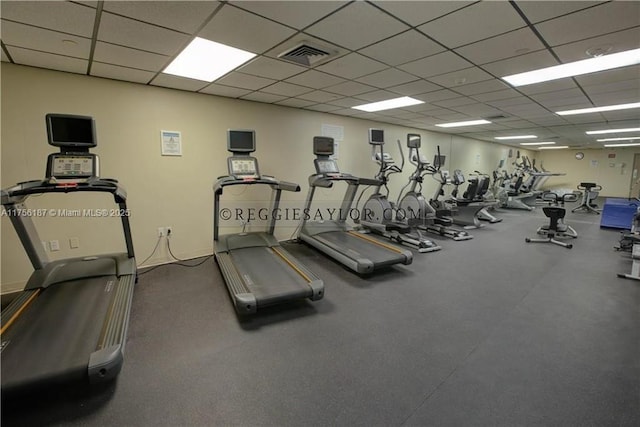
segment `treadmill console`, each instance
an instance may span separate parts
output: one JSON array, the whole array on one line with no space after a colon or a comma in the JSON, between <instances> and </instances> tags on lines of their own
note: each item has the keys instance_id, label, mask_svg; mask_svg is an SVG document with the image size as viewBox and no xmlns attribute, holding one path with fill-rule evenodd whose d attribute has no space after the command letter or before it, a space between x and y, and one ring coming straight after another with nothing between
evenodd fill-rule
<instances>
[{"instance_id":1,"label":"treadmill console","mask_svg":"<svg viewBox=\"0 0 640 427\"><path fill-rule=\"evenodd\" d=\"M335 160L329 159L315 159L316 172L319 174L340 174L337 164Z\"/></svg>"},{"instance_id":2,"label":"treadmill console","mask_svg":"<svg viewBox=\"0 0 640 427\"><path fill-rule=\"evenodd\" d=\"M238 179L255 179L259 178L258 164L256 158L247 156L233 156L228 158L228 164L229 174Z\"/></svg>"},{"instance_id":3,"label":"treadmill console","mask_svg":"<svg viewBox=\"0 0 640 427\"><path fill-rule=\"evenodd\" d=\"M68 154L57 153L49 155L46 176L46 178L55 181L63 180L66 182L83 182L90 178L98 176L97 169L97 158L95 155L86 153Z\"/></svg>"}]
</instances>

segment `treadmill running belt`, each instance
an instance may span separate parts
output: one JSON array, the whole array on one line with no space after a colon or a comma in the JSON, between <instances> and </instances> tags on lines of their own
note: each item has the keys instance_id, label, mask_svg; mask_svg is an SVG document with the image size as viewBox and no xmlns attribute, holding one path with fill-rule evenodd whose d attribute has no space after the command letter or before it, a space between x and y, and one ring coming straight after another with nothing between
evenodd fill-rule
<instances>
[{"instance_id":1,"label":"treadmill running belt","mask_svg":"<svg viewBox=\"0 0 640 427\"><path fill-rule=\"evenodd\" d=\"M116 276L104 276L95 278L81 279L52 285L43 291L40 295L2 336L1 368L3 392L16 388L38 386L40 382L56 383L60 381L81 381L87 379L87 368L90 354L95 351L117 280Z\"/></svg>"},{"instance_id":2,"label":"treadmill running belt","mask_svg":"<svg viewBox=\"0 0 640 427\"><path fill-rule=\"evenodd\" d=\"M385 247L377 245L346 232L340 231L334 231L317 234L315 237L321 241L325 241L332 245L342 248L344 254L354 259L361 258L365 258L370 260L375 264L385 264L391 262L402 262L406 257L402 254L385 248Z\"/></svg>"}]
</instances>

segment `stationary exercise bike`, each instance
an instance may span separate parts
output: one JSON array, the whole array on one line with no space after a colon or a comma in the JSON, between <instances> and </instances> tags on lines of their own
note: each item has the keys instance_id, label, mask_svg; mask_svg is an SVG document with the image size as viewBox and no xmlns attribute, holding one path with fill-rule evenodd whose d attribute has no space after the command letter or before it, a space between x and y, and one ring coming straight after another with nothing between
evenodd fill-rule
<instances>
[{"instance_id":1,"label":"stationary exercise bike","mask_svg":"<svg viewBox=\"0 0 640 427\"><path fill-rule=\"evenodd\" d=\"M433 175L439 172L439 167L444 157L437 155L435 163L438 167L431 166L419 151L421 144L420 134L407 134L407 146L409 150L409 160L416 168L410 176L409 181L401 191L397 200L398 210L397 220L401 220L418 229L458 241L472 239L473 237L465 231L451 227L452 221L444 217L438 217L436 211L421 193L423 180L425 175ZM409 191L403 196L404 191L409 186Z\"/></svg>"},{"instance_id":2,"label":"stationary exercise bike","mask_svg":"<svg viewBox=\"0 0 640 427\"><path fill-rule=\"evenodd\" d=\"M566 237L577 238L577 232L570 226L564 223L563 220L566 214L566 210L564 206L566 202L576 202L578 197L576 193L567 193L561 196L555 193L547 191L543 193L542 200L550 205L543 207L543 212L550 220L549 225L544 225L538 228L537 233L546 237L543 238L525 238L526 243L551 243L571 249L574 245L555 239Z\"/></svg>"},{"instance_id":3,"label":"stationary exercise bike","mask_svg":"<svg viewBox=\"0 0 640 427\"><path fill-rule=\"evenodd\" d=\"M404 166L404 157L400 141L398 144L402 158L402 166L398 167L394 162L390 154L384 151L384 131L379 129L369 129L369 143L372 148L372 158L381 166L375 177L378 183L374 188L374 193L367 199L360 214L359 223L366 230L383 236L393 241L416 249L421 253L441 250L440 246L422 236L420 230L404 222L396 221L397 208L388 198L388 185L389 176L395 173L401 173ZM387 191L386 195L381 192L383 185Z\"/></svg>"}]
</instances>

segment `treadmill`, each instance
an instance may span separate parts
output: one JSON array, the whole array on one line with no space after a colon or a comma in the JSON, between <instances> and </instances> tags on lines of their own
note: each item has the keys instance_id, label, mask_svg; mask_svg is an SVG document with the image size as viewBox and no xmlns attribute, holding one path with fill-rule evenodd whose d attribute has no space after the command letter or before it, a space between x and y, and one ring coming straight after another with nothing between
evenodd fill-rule
<instances>
[{"instance_id":1,"label":"treadmill","mask_svg":"<svg viewBox=\"0 0 640 427\"><path fill-rule=\"evenodd\" d=\"M227 160L229 175L218 178L213 187L214 195L214 254L237 312L241 315L253 314L265 307L306 298L314 301L324 297L324 283L282 247L274 236L275 223L282 191L300 192L299 185L278 180L273 177L260 174L257 159L248 155L255 151L255 132L251 130L228 130L228 149L233 155ZM268 212L272 213L267 232L246 232L220 235L220 198L225 187L237 185L257 185L255 184L269 185L272 189L272 202Z\"/></svg>"},{"instance_id":2,"label":"treadmill","mask_svg":"<svg viewBox=\"0 0 640 427\"><path fill-rule=\"evenodd\" d=\"M306 201L303 218L298 237L302 241L328 255L352 270L360 274L368 274L380 268L397 264L411 264L413 260L412 252L398 246L386 243L356 231L346 223L359 185L375 186L380 185L380 181L376 179L362 178L340 172L336 161L330 158L334 153L334 138L317 136L313 140L313 149L316 156L314 163L317 173L309 177L309 191ZM348 186L341 205L337 219L325 219L318 221L310 221L315 215L309 214L316 187L331 188L334 182L344 181Z\"/></svg>"},{"instance_id":3,"label":"treadmill","mask_svg":"<svg viewBox=\"0 0 640 427\"><path fill-rule=\"evenodd\" d=\"M23 182L1 191L1 202L35 270L22 291L1 314L1 387L3 399L18 393L30 392L46 387L63 387L101 383L115 379L122 366L132 298L137 275L126 201L126 192L116 180L99 177L99 158L88 150L96 145L94 120L90 117L56 114L47 114L46 120L49 145L60 147L60 152L48 155L46 179ZM112 194L117 207L104 214L106 210L95 210L94 216L120 216L126 244L126 252L49 261L32 220L32 216L43 216L44 212L28 209L24 203L29 196L53 193L70 193L74 192L99 192ZM90 215L94 210L87 210L83 215Z\"/></svg>"}]
</instances>

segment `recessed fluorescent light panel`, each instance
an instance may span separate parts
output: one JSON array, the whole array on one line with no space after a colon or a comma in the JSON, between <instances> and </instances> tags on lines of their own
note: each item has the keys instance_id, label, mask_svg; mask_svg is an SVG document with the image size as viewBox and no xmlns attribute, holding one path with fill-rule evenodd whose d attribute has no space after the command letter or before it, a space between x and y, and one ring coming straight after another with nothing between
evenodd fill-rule
<instances>
[{"instance_id":1,"label":"recessed fluorescent light panel","mask_svg":"<svg viewBox=\"0 0 640 427\"><path fill-rule=\"evenodd\" d=\"M530 139L534 139L538 137L534 135L517 135L515 136L508 136L496 137L493 139L500 140L515 140Z\"/></svg>"},{"instance_id":2,"label":"recessed fluorescent light panel","mask_svg":"<svg viewBox=\"0 0 640 427\"><path fill-rule=\"evenodd\" d=\"M556 114L561 115L567 115L584 114L598 112L602 112L620 110L638 108L640 108L640 102L636 103L632 103L613 105L598 107L582 109L561 111L556 112Z\"/></svg>"},{"instance_id":3,"label":"recessed fluorescent light panel","mask_svg":"<svg viewBox=\"0 0 640 427\"><path fill-rule=\"evenodd\" d=\"M409 97L401 97L377 102L351 107L354 109L360 110L368 112L372 112L385 110L420 104L425 102Z\"/></svg>"},{"instance_id":4,"label":"recessed fluorescent light panel","mask_svg":"<svg viewBox=\"0 0 640 427\"><path fill-rule=\"evenodd\" d=\"M555 144L555 141L544 141L540 142L536 142L520 143L520 145L527 146L549 145Z\"/></svg>"},{"instance_id":5,"label":"recessed fluorescent light panel","mask_svg":"<svg viewBox=\"0 0 640 427\"><path fill-rule=\"evenodd\" d=\"M253 53L222 44L205 39L197 37L164 69L163 73L205 81L212 82L248 61L257 55Z\"/></svg>"},{"instance_id":6,"label":"recessed fluorescent light panel","mask_svg":"<svg viewBox=\"0 0 640 427\"><path fill-rule=\"evenodd\" d=\"M537 148L541 150L544 149L563 149L570 148L567 146L542 146L540 147Z\"/></svg>"},{"instance_id":7,"label":"recessed fluorescent light panel","mask_svg":"<svg viewBox=\"0 0 640 427\"><path fill-rule=\"evenodd\" d=\"M630 51L621 52L559 65L502 77L503 80L516 87L563 78L582 75L622 67L638 64L640 63L640 49L628 50Z\"/></svg>"},{"instance_id":8,"label":"recessed fluorescent light panel","mask_svg":"<svg viewBox=\"0 0 640 427\"><path fill-rule=\"evenodd\" d=\"M616 133L636 132L640 132L640 128L624 128L620 129L611 129L601 130L591 131L587 131L586 134L591 135L605 134Z\"/></svg>"},{"instance_id":9,"label":"recessed fluorescent light panel","mask_svg":"<svg viewBox=\"0 0 640 427\"><path fill-rule=\"evenodd\" d=\"M640 143L631 143L627 144L604 144L604 147L625 147L640 146Z\"/></svg>"},{"instance_id":10,"label":"recessed fluorescent light panel","mask_svg":"<svg viewBox=\"0 0 640 427\"><path fill-rule=\"evenodd\" d=\"M489 124L492 122L485 120L481 119L479 120L475 120L459 122L444 123L440 124L435 124L435 126L446 128L453 127L458 127L469 126L485 124Z\"/></svg>"},{"instance_id":11,"label":"recessed fluorescent light panel","mask_svg":"<svg viewBox=\"0 0 640 427\"><path fill-rule=\"evenodd\" d=\"M610 138L598 139L595 141L600 142L619 141L625 141L636 140L640 140L640 137L618 137L614 138Z\"/></svg>"}]
</instances>

